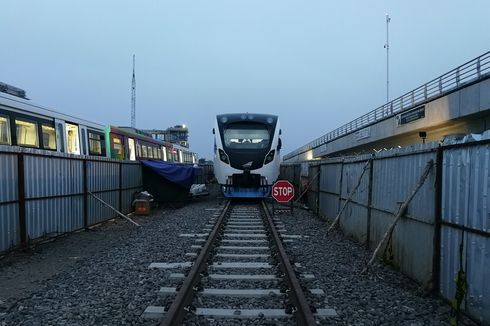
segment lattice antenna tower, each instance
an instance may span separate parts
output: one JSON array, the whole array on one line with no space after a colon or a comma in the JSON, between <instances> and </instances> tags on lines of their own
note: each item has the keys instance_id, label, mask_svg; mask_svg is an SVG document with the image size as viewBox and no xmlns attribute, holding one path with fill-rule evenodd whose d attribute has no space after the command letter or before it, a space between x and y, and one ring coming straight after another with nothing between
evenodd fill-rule
<instances>
[{"instance_id":1,"label":"lattice antenna tower","mask_svg":"<svg viewBox=\"0 0 490 326\"><path fill-rule=\"evenodd\" d=\"M136 117L136 89L135 70L135 56L133 53L133 67L132 82L131 101L131 127L134 128L136 127L135 123Z\"/></svg>"}]
</instances>

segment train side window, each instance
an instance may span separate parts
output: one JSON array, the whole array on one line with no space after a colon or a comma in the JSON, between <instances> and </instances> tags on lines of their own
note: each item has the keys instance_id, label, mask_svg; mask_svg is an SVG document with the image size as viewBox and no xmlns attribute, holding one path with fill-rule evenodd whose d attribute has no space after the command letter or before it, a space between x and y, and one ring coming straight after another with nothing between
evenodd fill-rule
<instances>
[{"instance_id":1,"label":"train side window","mask_svg":"<svg viewBox=\"0 0 490 326\"><path fill-rule=\"evenodd\" d=\"M101 135L96 133L94 133L89 131L88 133L89 141L89 154L92 155L102 155L102 142L103 140Z\"/></svg>"},{"instance_id":2,"label":"train side window","mask_svg":"<svg viewBox=\"0 0 490 326\"><path fill-rule=\"evenodd\" d=\"M38 127L37 123L25 120L15 119L16 130L17 138L17 145L22 146L39 147L38 131Z\"/></svg>"},{"instance_id":3,"label":"train side window","mask_svg":"<svg viewBox=\"0 0 490 326\"><path fill-rule=\"evenodd\" d=\"M153 147L153 156L155 159L159 159L158 150L156 147Z\"/></svg>"},{"instance_id":4,"label":"train side window","mask_svg":"<svg viewBox=\"0 0 490 326\"><path fill-rule=\"evenodd\" d=\"M142 156L143 158L147 158L148 156L147 151L147 147L146 145L142 145Z\"/></svg>"},{"instance_id":5,"label":"train side window","mask_svg":"<svg viewBox=\"0 0 490 326\"><path fill-rule=\"evenodd\" d=\"M66 132L67 148L67 153L72 154L80 155L81 154L80 149L79 128L78 126L73 124L65 123Z\"/></svg>"},{"instance_id":6,"label":"train side window","mask_svg":"<svg viewBox=\"0 0 490 326\"><path fill-rule=\"evenodd\" d=\"M141 149L141 145L138 140L137 142L136 140L136 153L137 157L141 157L142 155Z\"/></svg>"},{"instance_id":7,"label":"train side window","mask_svg":"<svg viewBox=\"0 0 490 326\"><path fill-rule=\"evenodd\" d=\"M148 146L148 158L153 158L153 154L152 147L150 146Z\"/></svg>"},{"instance_id":8,"label":"train side window","mask_svg":"<svg viewBox=\"0 0 490 326\"><path fill-rule=\"evenodd\" d=\"M44 124L43 123L41 127L42 129L42 145L44 149L55 150L56 150L56 139L55 128L52 126Z\"/></svg>"},{"instance_id":9,"label":"train side window","mask_svg":"<svg viewBox=\"0 0 490 326\"><path fill-rule=\"evenodd\" d=\"M10 122L10 121L9 117L4 115L0 115L0 144L9 145L11 145Z\"/></svg>"},{"instance_id":10,"label":"train side window","mask_svg":"<svg viewBox=\"0 0 490 326\"><path fill-rule=\"evenodd\" d=\"M122 139L118 137L113 136L112 139L114 154L114 158L116 158L122 160L124 159L124 152Z\"/></svg>"}]
</instances>

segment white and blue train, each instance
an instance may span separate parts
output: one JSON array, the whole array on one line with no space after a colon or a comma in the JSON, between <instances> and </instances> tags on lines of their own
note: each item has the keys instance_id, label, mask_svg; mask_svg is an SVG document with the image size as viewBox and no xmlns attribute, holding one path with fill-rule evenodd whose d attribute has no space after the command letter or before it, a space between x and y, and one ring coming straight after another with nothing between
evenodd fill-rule
<instances>
[{"instance_id":1,"label":"white and blue train","mask_svg":"<svg viewBox=\"0 0 490 326\"><path fill-rule=\"evenodd\" d=\"M221 187L225 197L236 198L261 198L268 197L272 186L279 176L280 168L281 131L278 116L268 114L235 113L217 115L215 127L213 131L214 136L214 170L216 178Z\"/></svg>"}]
</instances>

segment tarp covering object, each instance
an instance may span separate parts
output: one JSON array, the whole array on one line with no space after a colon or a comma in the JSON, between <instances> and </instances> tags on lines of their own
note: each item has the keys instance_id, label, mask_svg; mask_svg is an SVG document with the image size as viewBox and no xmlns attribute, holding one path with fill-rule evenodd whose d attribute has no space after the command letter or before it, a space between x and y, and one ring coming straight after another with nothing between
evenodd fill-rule
<instances>
[{"instance_id":1,"label":"tarp covering object","mask_svg":"<svg viewBox=\"0 0 490 326\"><path fill-rule=\"evenodd\" d=\"M149 160L142 160L142 164L150 168L154 172L168 180L181 186L189 190L191 186L194 183L195 179L199 172L199 168L194 167L190 165L179 164L169 163L161 161Z\"/></svg>"}]
</instances>

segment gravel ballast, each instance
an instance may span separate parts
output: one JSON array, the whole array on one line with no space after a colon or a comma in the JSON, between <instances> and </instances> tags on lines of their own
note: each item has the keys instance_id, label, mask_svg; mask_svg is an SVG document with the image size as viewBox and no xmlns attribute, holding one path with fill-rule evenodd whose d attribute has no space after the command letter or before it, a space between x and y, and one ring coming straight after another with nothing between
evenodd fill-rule
<instances>
[{"instance_id":1,"label":"gravel ballast","mask_svg":"<svg viewBox=\"0 0 490 326\"><path fill-rule=\"evenodd\" d=\"M173 296L163 297L158 295L159 287L176 286L181 280L169 278L170 273L182 273L182 269L165 270L147 268L153 262L183 262L195 259L186 255L196 243L193 237L179 237L180 233L201 233L204 227L221 206L211 195L191 202L185 207L178 209L158 209L150 216L134 218L143 227L137 228L121 219L105 223L87 232L74 233L46 244L36 246L31 252L11 254L0 260L0 326L13 325L155 325L157 321L144 319L140 316L148 306L163 305L172 301ZM296 209L293 216L285 214L280 216L287 234L309 236L284 244L293 262L302 264L297 269L298 273L315 274L315 280L301 280L306 288L319 288L325 291L324 296L311 296L311 301L319 308L334 308L338 317L318 321L321 325L449 325L449 305L437 296L420 296L419 285L392 268L377 264L368 275L361 275L361 271L371 254L361 245L344 237L339 230L326 235L328 224L318 219L309 211ZM198 317L190 319L197 324L228 325L258 324L281 325L282 321L249 320L245 322L237 320L232 322ZM277 281L269 282L257 282L257 287L277 287ZM204 284L213 287L223 283L207 279ZM202 302L216 307L211 298L200 298ZM242 282L231 279L228 287L236 287ZM464 317L462 325L476 325ZM228 306L234 307L237 300L228 300ZM253 301L267 303L264 297ZM214 303L225 301L222 297Z\"/></svg>"}]
</instances>

